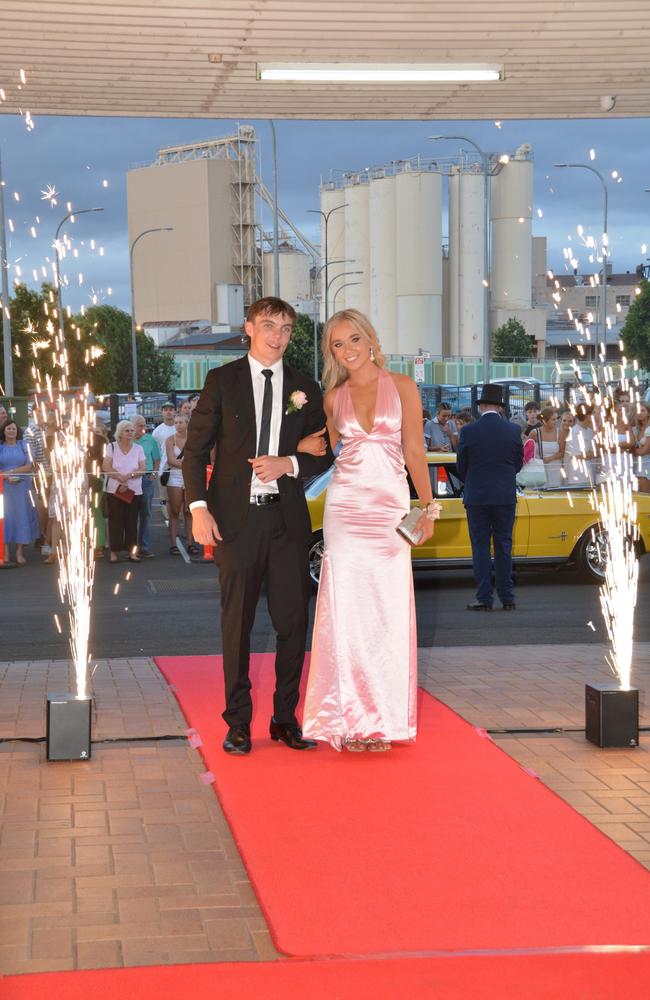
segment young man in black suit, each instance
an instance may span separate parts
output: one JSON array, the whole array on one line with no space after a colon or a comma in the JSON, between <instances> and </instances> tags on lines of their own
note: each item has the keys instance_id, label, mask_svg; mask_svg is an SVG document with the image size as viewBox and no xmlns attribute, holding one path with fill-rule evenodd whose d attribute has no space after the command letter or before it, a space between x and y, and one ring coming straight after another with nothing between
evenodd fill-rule
<instances>
[{"instance_id":1,"label":"young man in black suit","mask_svg":"<svg viewBox=\"0 0 650 1000\"><path fill-rule=\"evenodd\" d=\"M491 543L494 549L494 565L496 589L504 610L515 610L515 602L512 578L512 535L516 510L516 474L523 465L523 448L520 428L502 417L500 411L503 404L502 386L485 384L478 404L481 415L479 420L462 428L458 442L456 467L460 478L464 481L464 499L472 548L473 569L477 588L476 601L467 605L468 610L491 611L493 603Z\"/></svg>"},{"instance_id":2,"label":"young man in black suit","mask_svg":"<svg viewBox=\"0 0 650 1000\"><path fill-rule=\"evenodd\" d=\"M266 585L268 606L276 636L276 685L270 735L295 750L311 749L317 744L304 738L295 716L305 649L310 591L307 554L312 531L301 479L323 472L333 461L326 433L322 438L322 455L296 454L300 439L323 430L327 425L318 384L282 361L297 316L291 306L280 299L267 297L250 306L244 330L250 339L249 354L238 360L210 371L191 418L184 452L183 471L187 498L193 517L193 534L198 543L215 545L215 560L219 568L226 704L223 716L229 727L223 746L227 754L249 754L252 707L249 674L250 636L262 583ZM206 490L206 469L212 447L216 447L213 474Z\"/></svg>"}]
</instances>

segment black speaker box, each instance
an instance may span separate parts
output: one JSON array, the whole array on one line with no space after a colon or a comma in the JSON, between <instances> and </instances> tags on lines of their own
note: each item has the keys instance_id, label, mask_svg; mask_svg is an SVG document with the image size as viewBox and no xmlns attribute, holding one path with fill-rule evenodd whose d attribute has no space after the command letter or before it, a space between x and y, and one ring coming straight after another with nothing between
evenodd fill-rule
<instances>
[{"instance_id":1,"label":"black speaker box","mask_svg":"<svg viewBox=\"0 0 650 1000\"><path fill-rule=\"evenodd\" d=\"M51 761L62 760L88 760L91 756L91 721L92 697L80 699L71 693L47 694L47 759Z\"/></svg>"},{"instance_id":2,"label":"black speaker box","mask_svg":"<svg viewBox=\"0 0 650 1000\"><path fill-rule=\"evenodd\" d=\"M586 739L600 747L637 747L639 740L639 694L638 689L623 690L614 683L604 684L586 684L585 697Z\"/></svg>"}]
</instances>

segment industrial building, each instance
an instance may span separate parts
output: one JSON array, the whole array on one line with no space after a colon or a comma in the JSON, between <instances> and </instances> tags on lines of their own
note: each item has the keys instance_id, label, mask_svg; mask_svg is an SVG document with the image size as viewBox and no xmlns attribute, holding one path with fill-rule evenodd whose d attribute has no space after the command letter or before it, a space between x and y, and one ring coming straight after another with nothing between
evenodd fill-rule
<instances>
[{"instance_id":1,"label":"industrial building","mask_svg":"<svg viewBox=\"0 0 650 1000\"><path fill-rule=\"evenodd\" d=\"M367 313L378 331L386 354L408 355L427 353L435 357L476 358L482 356L485 312L488 307L491 330L514 317L522 322L543 357L547 313L546 302L537 302L533 290L545 287L545 246L539 245L535 255L532 235L533 165L531 147L521 146L512 156L490 155L484 160L464 154L451 160L415 158L344 174L321 185L321 245L332 263L323 274L322 299L327 297L328 313L351 306ZM485 263L486 223L489 218L489 268ZM448 238L443 238L445 183Z\"/></svg>"},{"instance_id":2,"label":"industrial building","mask_svg":"<svg viewBox=\"0 0 650 1000\"><path fill-rule=\"evenodd\" d=\"M203 142L161 149L154 163L132 168L127 174L128 226L129 246L134 248L132 273L134 310L138 324L155 333L158 343L178 334L190 318L194 324L215 325L224 332L241 328L246 307L262 295L272 293L274 281L270 234L262 232L260 202L272 203L271 196L261 179L256 135L252 126L240 125L235 134ZM281 212L283 227L279 258L283 296L298 305L310 296L310 270L319 252ZM160 227L172 227L173 233L156 232Z\"/></svg>"},{"instance_id":3,"label":"industrial building","mask_svg":"<svg viewBox=\"0 0 650 1000\"><path fill-rule=\"evenodd\" d=\"M566 314L568 308L581 323L599 327L602 291L597 276L547 276L546 237L532 237L533 151L526 144L510 155L460 153L443 159L417 157L355 172L343 172L321 184L321 246L313 244L280 208L278 262L280 293L299 311L324 318L338 309L351 306L367 314L377 329L385 352L397 358L425 354L432 358L478 362L482 356L486 309L492 330L513 316L522 322L535 345L538 359L561 356L581 340ZM260 175L257 139L253 128L242 124L232 136L160 150L153 164L133 169L127 175L129 239L133 252L133 288L136 319L160 347L213 351L216 343L236 343L248 303L275 289L274 234L262 227L262 206L275 204ZM637 275L608 275L609 340L613 346L634 294ZM170 225L174 233L156 232Z\"/></svg>"}]
</instances>

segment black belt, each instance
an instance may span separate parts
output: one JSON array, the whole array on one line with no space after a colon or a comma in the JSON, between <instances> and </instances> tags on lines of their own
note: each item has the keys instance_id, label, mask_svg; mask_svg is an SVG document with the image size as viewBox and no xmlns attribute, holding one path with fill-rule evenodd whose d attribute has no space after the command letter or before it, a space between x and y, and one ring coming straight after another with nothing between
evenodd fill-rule
<instances>
[{"instance_id":1,"label":"black belt","mask_svg":"<svg viewBox=\"0 0 650 1000\"><path fill-rule=\"evenodd\" d=\"M276 493L264 493L262 494L252 495L250 498L250 503L257 506L265 506L279 502L281 497Z\"/></svg>"}]
</instances>

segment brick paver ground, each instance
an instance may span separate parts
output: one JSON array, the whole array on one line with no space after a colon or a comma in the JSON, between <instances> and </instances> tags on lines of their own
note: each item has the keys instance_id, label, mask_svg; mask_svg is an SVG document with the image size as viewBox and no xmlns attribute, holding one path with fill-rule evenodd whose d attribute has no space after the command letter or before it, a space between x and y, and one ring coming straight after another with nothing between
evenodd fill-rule
<instances>
[{"instance_id":1,"label":"brick paver ground","mask_svg":"<svg viewBox=\"0 0 650 1000\"><path fill-rule=\"evenodd\" d=\"M202 760L182 736L186 724L169 689L151 661L141 658L101 661L93 677L96 714L92 733L95 744L91 762L46 764L44 743L24 742L43 738L45 692L69 690L73 684L67 662L0 663L0 968L5 974L48 970L209 961L257 960L278 957L212 787L201 782ZM584 726L584 682L610 679L602 645L427 649L420 651L420 683L474 725L491 730L497 744L650 869L650 738L644 735L639 749L602 751L584 741ZM642 691L642 725L650 725L650 710L643 697L650 678L650 643L636 648L634 682Z\"/></svg>"},{"instance_id":2,"label":"brick paver ground","mask_svg":"<svg viewBox=\"0 0 650 1000\"><path fill-rule=\"evenodd\" d=\"M46 763L44 743L0 742L0 970L6 974L51 970L210 961L252 961L276 957L268 930L212 787L201 782L204 763L182 735L186 724L162 676L148 659L103 661L94 678L97 713L92 740L121 740L94 745L91 761ZM0 664L0 724L3 737L39 738L43 735L45 690L70 690L67 663ZM135 742L134 738L175 735L173 740Z\"/></svg>"}]
</instances>

